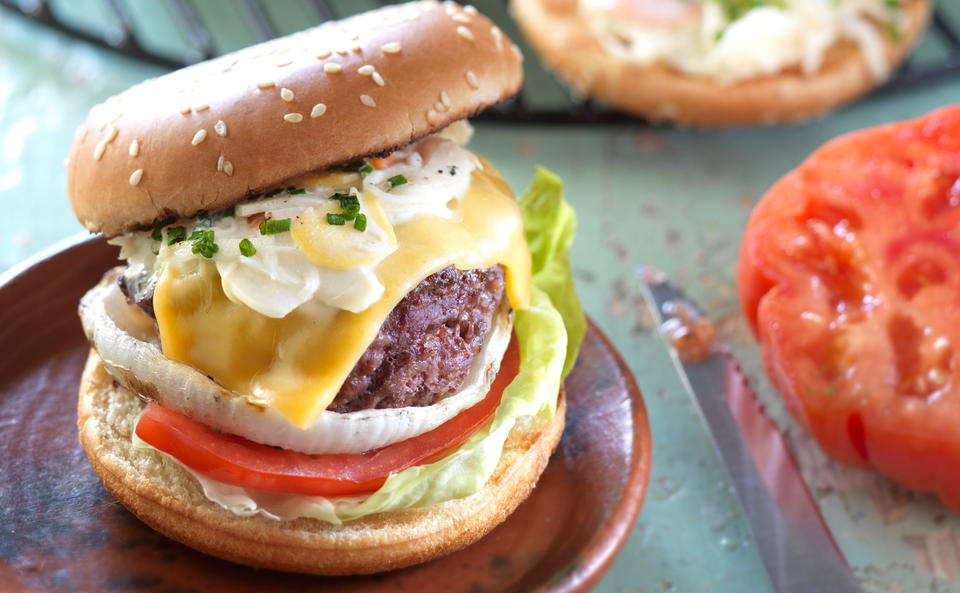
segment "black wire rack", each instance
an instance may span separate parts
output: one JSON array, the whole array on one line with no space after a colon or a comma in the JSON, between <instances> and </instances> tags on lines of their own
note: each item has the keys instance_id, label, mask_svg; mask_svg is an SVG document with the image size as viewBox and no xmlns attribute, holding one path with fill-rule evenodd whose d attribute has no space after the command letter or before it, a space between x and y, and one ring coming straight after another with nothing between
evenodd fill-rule
<instances>
[{"instance_id":1,"label":"black wire rack","mask_svg":"<svg viewBox=\"0 0 960 593\"><path fill-rule=\"evenodd\" d=\"M98 31L74 25L59 14L56 0L0 0L0 7L75 38L129 57L171 69L175 69L225 53L217 50L211 33L216 24L205 18L198 5L205 0L167 0L171 16L187 43L185 48L176 54L158 51L145 44L138 32L144 30L131 9L135 0L100 0L110 17L110 25ZM562 100L545 105L531 98L528 92L522 92L507 102L476 117L480 120L516 123L551 124L608 124L643 123L640 119L608 108L576 94L554 79ZM960 12L949 13L943 6L936 6L928 37L941 48L938 58L930 60L908 59L887 83L874 92L884 94L897 92L960 74ZM249 25L256 37L253 41L265 41L290 32L280 27L267 8L268 0L232 0L234 8ZM356 14L359 3L338 3L334 0L303 0L310 10L314 22L301 23L301 28ZM520 37L508 16L505 0L496 0L499 15L490 15L522 45ZM540 77L548 76L536 60L526 60L527 78L534 69ZM373 5L392 4L382 0Z\"/></svg>"}]
</instances>

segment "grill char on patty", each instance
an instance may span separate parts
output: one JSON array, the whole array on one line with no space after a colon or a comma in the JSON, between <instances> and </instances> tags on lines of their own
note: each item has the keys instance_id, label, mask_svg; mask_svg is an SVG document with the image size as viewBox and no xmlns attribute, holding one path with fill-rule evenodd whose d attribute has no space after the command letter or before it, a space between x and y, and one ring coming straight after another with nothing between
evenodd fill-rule
<instances>
[{"instance_id":1,"label":"grill char on patty","mask_svg":"<svg viewBox=\"0 0 960 593\"><path fill-rule=\"evenodd\" d=\"M400 302L387 318L374 340L358 361L328 409L340 413L376 408L388 408L431 405L457 392L466 380L474 359L481 349L495 314L504 296L504 274L501 266L480 270L462 271L450 266L425 279ZM118 283L129 301L154 318L152 294L141 294L139 301L133 298L122 274Z\"/></svg>"}]
</instances>

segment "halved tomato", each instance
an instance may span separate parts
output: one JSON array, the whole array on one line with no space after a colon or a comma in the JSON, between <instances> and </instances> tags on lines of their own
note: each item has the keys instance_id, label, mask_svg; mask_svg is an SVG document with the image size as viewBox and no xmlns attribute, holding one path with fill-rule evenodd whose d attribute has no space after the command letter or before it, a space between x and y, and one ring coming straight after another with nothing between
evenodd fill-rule
<instances>
[{"instance_id":1,"label":"halved tomato","mask_svg":"<svg viewBox=\"0 0 960 593\"><path fill-rule=\"evenodd\" d=\"M865 130L839 138L819 149L803 164L776 184L757 206L745 230L738 270L738 282L742 305L761 343L766 368L794 415L808 427L824 450L842 463L873 468L912 489L937 492L948 505L960 512L960 106L937 111L915 120Z\"/></svg>"},{"instance_id":2,"label":"halved tomato","mask_svg":"<svg viewBox=\"0 0 960 593\"><path fill-rule=\"evenodd\" d=\"M296 494L329 496L361 494L376 491L390 475L412 466L434 461L453 451L490 420L499 405L503 391L517 374L519 367L519 351L515 335L506 352L497 376L485 398L432 431L379 449L361 454L310 455L259 444L240 437L216 432L209 427L154 402L149 404L136 427L136 433L142 440L174 457L187 466L220 482L251 489Z\"/></svg>"}]
</instances>

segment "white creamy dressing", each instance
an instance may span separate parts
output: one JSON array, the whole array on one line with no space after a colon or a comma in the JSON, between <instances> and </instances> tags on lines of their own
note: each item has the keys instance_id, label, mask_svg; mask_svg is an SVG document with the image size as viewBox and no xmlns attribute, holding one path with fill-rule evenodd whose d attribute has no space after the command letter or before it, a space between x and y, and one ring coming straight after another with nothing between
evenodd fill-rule
<instances>
[{"instance_id":1,"label":"white creamy dressing","mask_svg":"<svg viewBox=\"0 0 960 593\"><path fill-rule=\"evenodd\" d=\"M884 54L883 36L888 34L885 26L875 26L888 23L902 16L885 6L886 0L785 0L781 3L754 8L732 23L718 2L686 0L580 0L580 10L587 23L611 52L625 59L642 64L663 63L687 74L710 77L726 84L777 73L787 68L798 67L808 76L819 69L828 49L839 40L848 39L859 45L874 76L880 80L890 73Z\"/></svg>"},{"instance_id":2,"label":"white creamy dressing","mask_svg":"<svg viewBox=\"0 0 960 593\"><path fill-rule=\"evenodd\" d=\"M196 219L174 223L170 226L185 226L187 237L197 228L213 229L219 250L213 255L225 294L231 300L272 318L282 318L306 303L359 314L382 296L384 287L375 273L376 264L395 250L395 244L389 244L393 233L385 226L397 226L425 214L450 219L457 215L451 206L469 191L472 171L481 165L475 155L448 138L436 135L429 137L392 155L392 164L365 177L354 174L308 176L290 183L304 193L284 192L236 205L233 217L213 218L214 222L207 227L199 226ZM343 250L376 255L372 264L367 257L364 265L318 265L298 246L290 231L261 236L258 224L263 217L275 220L294 219L308 211L331 207L330 196L337 193L355 194L361 203L361 212L370 212L368 202L377 201L390 225L383 225L373 216L367 216L367 230L350 232L352 243ZM165 266L202 256L192 253L189 239L172 245L152 240L149 231L127 233L109 241L122 248L121 256L129 265L128 277L141 277L146 286L154 287ZM248 239L256 249L256 254L249 258L240 252L240 241ZM389 180L401 174L408 182L394 187ZM468 137L467 133L460 131L457 136Z\"/></svg>"}]
</instances>

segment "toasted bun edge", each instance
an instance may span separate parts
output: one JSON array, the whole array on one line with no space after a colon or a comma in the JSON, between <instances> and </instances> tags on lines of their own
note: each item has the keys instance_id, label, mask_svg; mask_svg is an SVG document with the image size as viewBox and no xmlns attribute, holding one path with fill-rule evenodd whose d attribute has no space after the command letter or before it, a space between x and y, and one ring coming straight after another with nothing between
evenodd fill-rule
<instances>
[{"instance_id":1,"label":"toasted bun edge","mask_svg":"<svg viewBox=\"0 0 960 593\"><path fill-rule=\"evenodd\" d=\"M578 17L574 2L543 0L512 0L511 8L522 32L549 68L581 93L608 103L626 112L655 121L663 121L698 127L747 125L803 121L822 114L862 96L882 82L873 76L860 48L851 41L839 41L828 51L821 69L813 75L805 75L796 68L787 69L776 75L759 77L730 85L721 84L708 77L687 75L667 66L632 63L610 53ZM885 58L892 72L916 43L930 17L932 6L930 0L908 0L905 6L905 28L897 43L884 34Z\"/></svg>"}]
</instances>

